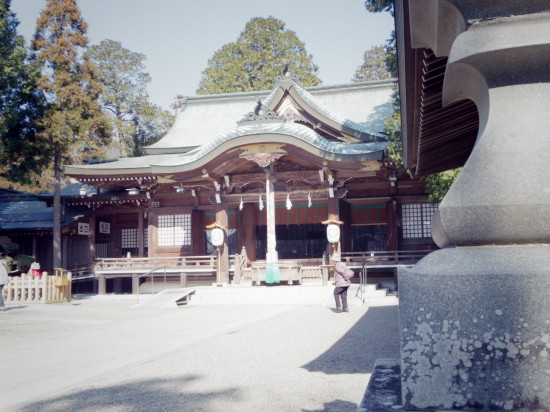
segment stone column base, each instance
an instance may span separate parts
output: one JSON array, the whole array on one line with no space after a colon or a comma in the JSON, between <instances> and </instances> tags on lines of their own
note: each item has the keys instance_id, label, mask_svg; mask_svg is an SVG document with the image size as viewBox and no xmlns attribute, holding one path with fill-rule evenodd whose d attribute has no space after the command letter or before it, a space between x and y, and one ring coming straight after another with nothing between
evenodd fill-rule
<instances>
[{"instance_id":1,"label":"stone column base","mask_svg":"<svg viewBox=\"0 0 550 412\"><path fill-rule=\"evenodd\" d=\"M424 258L413 268L399 270L402 385L402 399L404 410L446 409L507 410L546 408L550 402L550 247L545 245L527 246L463 247L436 251Z\"/></svg>"}]
</instances>

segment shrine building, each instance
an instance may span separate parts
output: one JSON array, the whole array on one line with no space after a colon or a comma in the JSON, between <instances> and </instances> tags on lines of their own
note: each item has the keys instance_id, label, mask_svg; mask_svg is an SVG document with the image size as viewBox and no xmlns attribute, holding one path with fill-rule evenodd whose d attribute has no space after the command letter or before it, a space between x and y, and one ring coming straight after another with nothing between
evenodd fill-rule
<instances>
[{"instance_id":1,"label":"shrine building","mask_svg":"<svg viewBox=\"0 0 550 412\"><path fill-rule=\"evenodd\" d=\"M342 222L339 249L344 252L434 249L429 226L435 207L428 203L424 182L397 171L387 154L383 120L393 112L392 97L396 85L394 80L306 88L287 70L276 81L272 91L186 97L182 99L174 124L165 136L147 148L145 156L81 165L66 165L63 173L83 184L80 193L65 199L66 207L87 206L91 213L78 222L80 230L64 231L63 266L70 268L102 258L200 256L216 254L211 238L212 228L221 226L226 234L220 256L220 266L227 283L231 256L245 250L249 261L320 260L328 248L325 220Z\"/></svg>"}]
</instances>

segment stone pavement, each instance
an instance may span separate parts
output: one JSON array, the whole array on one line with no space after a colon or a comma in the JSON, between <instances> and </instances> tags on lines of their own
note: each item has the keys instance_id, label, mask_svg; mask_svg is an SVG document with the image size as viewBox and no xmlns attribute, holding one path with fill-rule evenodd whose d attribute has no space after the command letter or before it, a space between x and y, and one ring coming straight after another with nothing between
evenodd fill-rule
<instances>
[{"instance_id":1,"label":"stone pavement","mask_svg":"<svg viewBox=\"0 0 550 412\"><path fill-rule=\"evenodd\" d=\"M0 383L0 411L240 411L356 411L365 390L376 359L399 357L397 303L394 297L371 299L364 306L350 306L350 313L336 313L332 308L319 305L224 305L186 306L168 309L143 309L131 308L135 301L94 297L61 304L8 306L6 312L0 313L0 344L2 349Z\"/></svg>"}]
</instances>

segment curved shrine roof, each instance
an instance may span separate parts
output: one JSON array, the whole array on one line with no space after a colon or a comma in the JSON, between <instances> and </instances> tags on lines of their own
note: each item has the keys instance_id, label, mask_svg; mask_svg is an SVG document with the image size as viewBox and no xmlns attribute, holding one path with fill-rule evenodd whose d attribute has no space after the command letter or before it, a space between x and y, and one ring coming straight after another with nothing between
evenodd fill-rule
<instances>
[{"instance_id":1,"label":"curved shrine roof","mask_svg":"<svg viewBox=\"0 0 550 412\"><path fill-rule=\"evenodd\" d=\"M306 89L290 79L282 79L271 93L259 92L190 97L184 103L184 110L179 112L171 129L162 139L147 148L147 156L126 158L94 164L65 166L65 174L74 176L113 175L145 175L181 172L198 168L230 148L243 145L265 142L274 142L294 145L329 160L359 162L381 159L386 142L382 134L384 118L392 111L391 97L395 85L395 81L378 81L327 87L323 86ZM254 99L261 100L264 105L276 111L286 101L290 100L292 105L291 111L300 118L273 122L265 121L242 121L251 110ZM330 139L320 134L325 130L332 131L337 136ZM347 137L354 139L353 143L345 142Z\"/></svg>"},{"instance_id":2,"label":"curved shrine roof","mask_svg":"<svg viewBox=\"0 0 550 412\"><path fill-rule=\"evenodd\" d=\"M300 110L307 112L313 117L324 119L343 126L358 134L371 136L368 140L373 140L372 136L383 138L384 118L393 111L391 98L395 85L394 80L369 82L332 86L318 86L306 89L291 80L284 80L270 92L235 93L216 95L188 97L184 102L184 108L177 115L173 126L164 137L154 144L146 148L147 154L174 153L185 153L214 139L225 130L235 127L236 122L251 110L254 101L261 99L263 103L273 109L281 104L288 95L284 92L292 91L301 98L302 102L297 102Z\"/></svg>"},{"instance_id":3,"label":"curved shrine roof","mask_svg":"<svg viewBox=\"0 0 550 412\"><path fill-rule=\"evenodd\" d=\"M185 153L177 153L154 155L130 158L124 158L114 161L88 165L82 165L66 166L66 173L75 175L110 174L115 170L120 174L157 174L182 172L200 167L225 151L229 147L234 147L233 141L238 141L237 145L244 145L253 143L272 142L291 144L300 147L321 157L338 161L349 161L362 162L381 159L385 146L384 142L349 143L331 142L324 138L308 127L297 123L282 122L280 123L257 123L241 126L225 131L209 142Z\"/></svg>"}]
</instances>

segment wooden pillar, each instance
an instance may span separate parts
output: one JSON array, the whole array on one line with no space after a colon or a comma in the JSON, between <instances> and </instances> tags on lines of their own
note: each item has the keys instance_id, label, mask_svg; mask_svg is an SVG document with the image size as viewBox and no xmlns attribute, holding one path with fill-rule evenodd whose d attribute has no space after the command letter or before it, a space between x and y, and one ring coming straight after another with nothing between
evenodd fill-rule
<instances>
[{"instance_id":1,"label":"wooden pillar","mask_svg":"<svg viewBox=\"0 0 550 412\"><path fill-rule=\"evenodd\" d=\"M148 229L147 233L148 233L148 257L155 256L156 252L157 240L157 233L155 225L157 221L156 216L153 212L152 202L148 202L146 213L146 222Z\"/></svg>"},{"instance_id":2,"label":"wooden pillar","mask_svg":"<svg viewBox=\"0 0 550 412\"><path fill-rule=\"evenodd\" d=\"M197 256L206 255L204 231L205 229L204 218L204 212L200 210L193 210L191 218L191 227L192 251L192 255Z\"/></svg>"},{"instance_id":3,"label":"wooden pillar","mask_svg":"<svg viewBox=\"0 0 550 412\"><path fill-rule=\"evenodd\" d=\"M266 172L266 202L267 246L266 260L268 264L278 262L278 255L276 247L276 238L275 227L276 223L275 218L275 201L274 186L273 182L274 178L270 172Z\"/></svg>"},{"instance_id":4,"label":"wooden pillar","mask_svg":"<svg viewBox=\"0 0 550 412\"><path fill-rule=\"evenodd\" d=\"M137 238L138 242L138 255L142 257L144 257L144 225L144 220L143 211L140 206L138 213L138 234Z\"/></svg>"},{"instance_id":5,"label":"wooden pillar","mask_svg":"<svg viewBox=\"0 0 550 412\"><path fill-rule=\"evenodd\" d=\"M106 292L106 280L105 276L101 275L99 275L98 280L98 294L100 295L104 295Z\"/></svg>"},{"instance_id":6,"label":"wooden pillar","mask_svg":"<svg viewBox=\"0 0 550 412\"><path fill-rule=\"evenodd\" d=\"M134 274L132 277L132 294L138 294L139 286L139 278L137 274Z\"/></svg>"},{"instance_id":7,"label":"wooden pillar","mask_svg":"<svg viewBox=\"0 0 550 412\"><path fill-rule=\"evenodd\" d=\"M242 245L246 248L246 252L248 257L251 262L256 260L256 214L256 205L248 203L244 205L242 212L241 225L241 229Z\"/></svg>"},{"instance_id":8,"label":"wooden pillar","mask_svg":"<svg viewBox=\"0 0 550 412\"><path fill-rule=\"evenodd\" d=\"M328 201L328 220L334 219L332 220L340 221L340 199L336 197L330 198L329 196ZM341 231L340 241L336 246L336 243L334 248L329 244L329 256L332 256L333 252L341 251L342 237L342 233Z\"/></svg>"},{"instance_id":9,"label":"wooden pillar","mask_svg":"<svg viewBox=\"0 0 550 412\"><path fill-rule=\"evenodd\" d=\"M228 275L229 269L229 250L227 242L228 238L226 233L224 245L220 247L219 259L218 266L219 274L218 278L224 283L228 283L229 281ZM225 227L229 229L229 222L227 210L227 207L224 203L218 206L216 213L216 222Z\"/></svg>"},{"instance_id":10,"label":"wooden pillar","mask_svg":"<svg viewBox=\"0 0 550 412\"><path fill-rule=\"evenodd\" d=\"M397 221L397 201L394 199L386 203L387 227L387 244L388 250L398 250L399 248L398 238Z\"/></svg>"},{"instance_id":11,"label":"wooden pillar","mask_svg":"<svg viewBox=\"0 0 550 412\"><path fill-rule=\"evenodd\" d=\"M329 196L328 201L328 219L340 220L340 205L339 198L330 198Z\"/></svg>"},{"instance_id":12,"label":"wooden pillar","mask_svg":"<svg viewBox=\"0 0 550 412\"><path fill-rule=\"evenodd\" d=\"M68 246L68 235L65 235L61 234L62 255L61 258L61 267L66 268L67 266Z\"/></svg>"},{"instance_id":13,"label":"wooden pillar","mask_svg":"<svg viewBox=\"0 0 550 412\"><path fill-rule=\"evenodd\" d=\"M349 204L345 202L340 202L340 215L341 219L344 223L341 227L341 238L342 252L352 252L352 237L351 214L351 208Z\"/></svg>"},{"instance_id":14,"label":"wooden pillar","mask_svg":"<svg viewBox=\"0 0 550 412\"><path fill-rule=\"evenodd\" d=\"M96 233L96 218L95 214L92 214L89 219L90 230L90 234L88 238L88 261L92 263L95 259L96 255L95 255Z\"/></svg>"},{"instance_id":15,"label":"wooden pillar","mask_svg":"<svg viewBox=\"0 0 550 412\"><path fill-rule=\"evenodd\" d=\"M37 260L37 240L36 235L34 235L32 241L32 255L35 260Z\"/></svg>"}]
</instances>

